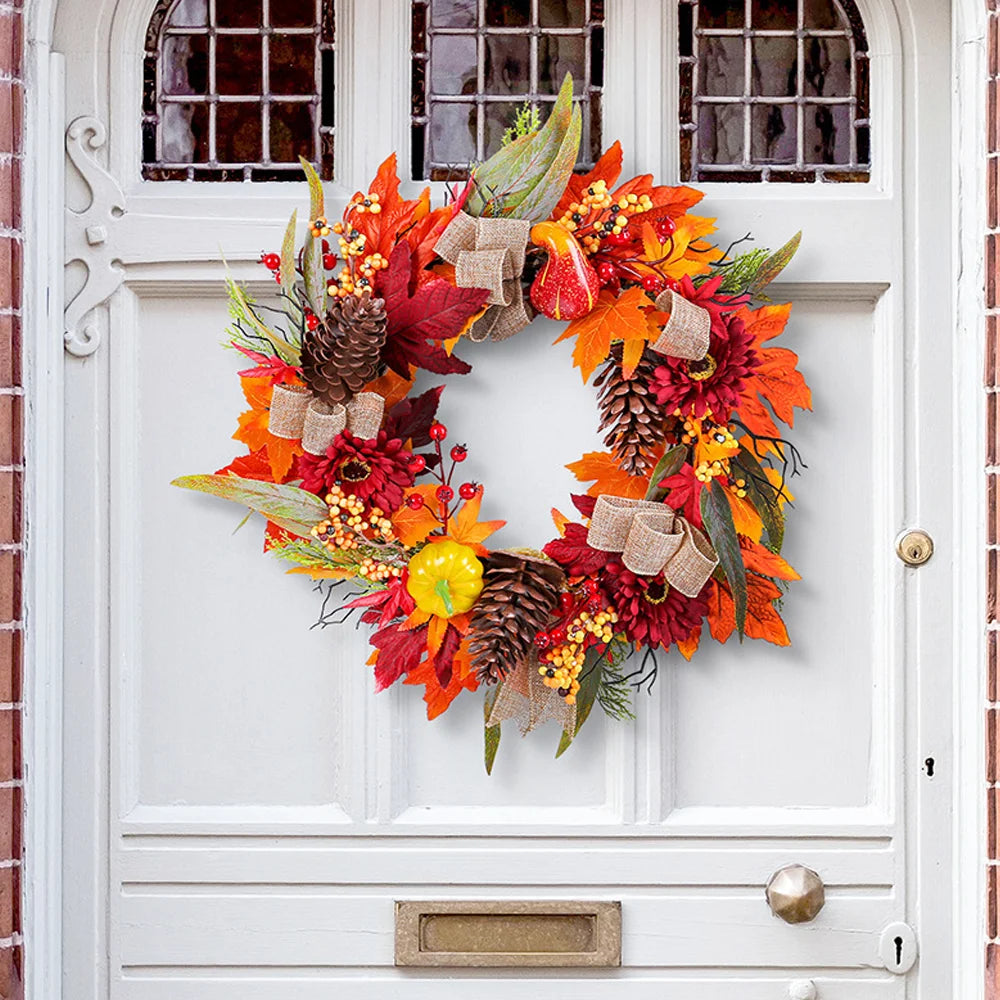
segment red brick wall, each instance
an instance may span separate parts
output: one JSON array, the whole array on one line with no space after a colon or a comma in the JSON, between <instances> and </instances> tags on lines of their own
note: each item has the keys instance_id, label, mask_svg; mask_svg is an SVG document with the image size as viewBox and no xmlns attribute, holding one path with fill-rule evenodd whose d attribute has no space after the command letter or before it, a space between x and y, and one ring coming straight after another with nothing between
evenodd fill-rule
<instances>
[{"instance_id":1,"label":"red brick wall","mask_svg":"<svg viewBox=\"0 0 1000 1000\"><path fill-rule=\"evenodd\" d=\"M22 397L20 364L22 227L20 207L21 194L23 99L23 18L20 0L0 0L0 999L22 997L21 981L22 957L20 910L20 879L22 859L21 670L22 462Z\"/></svg>"}]
</instances>

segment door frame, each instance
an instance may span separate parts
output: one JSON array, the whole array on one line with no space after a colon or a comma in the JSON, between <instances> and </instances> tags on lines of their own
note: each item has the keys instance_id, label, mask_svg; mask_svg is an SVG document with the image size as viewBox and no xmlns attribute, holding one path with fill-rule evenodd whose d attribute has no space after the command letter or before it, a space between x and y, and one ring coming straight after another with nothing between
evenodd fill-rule
<instances>
[{"instance_id":1,"label":"door frame","mask_svg":"<svg viewBox=\"0 0 1000 1000\"><path fill-rule=\"evenodd\" d=\"M23 215L25 226L23 334L26 407L25 436L25 492L26 558L24 579L25 661L23 750L25 781L23 908L26 997L62 999L62 927L64 903L72 908L71 890L63 885L63 839L73 835L75 817L63 814L62 733L63 703L63 367L65 360L62 335L63 207L51 194L63 190L62 62L49 47L59 0L28 0L26 14L26 161ZM958 170L952 198L952 243L957 310L954 335L962 348L955 351L956 429L962 443L954 491L957 518L954 580L957 602L954 642L963 669L954 678L954 755L949 762L939 755L939 772L951 768L954 857L952 906L955 919L953 997L981 998L984 994L983 955L986 872L984 733L986 646L983 613L985 605L985 398L981 368L985 338L986 126L986 3L982 0L951 0L953 20L952 146L958 153Z\"/></svg>"}]
</instances>

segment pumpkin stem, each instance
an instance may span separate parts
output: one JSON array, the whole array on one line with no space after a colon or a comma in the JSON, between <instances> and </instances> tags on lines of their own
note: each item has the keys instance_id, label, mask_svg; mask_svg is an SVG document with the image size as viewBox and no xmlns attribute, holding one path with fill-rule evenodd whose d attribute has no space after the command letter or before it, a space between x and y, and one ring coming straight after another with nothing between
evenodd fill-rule
<instances>
[{"instance_id":1,"label":"pumpkin stem","mask_svg":"<svg viewBox=\"0 0 1000 1000\"><path fill-rule=\"evenodd\" d=\"M454 614L454 608L449 585L447 580L443 579L439 579L436 583L434 589L435 593L441 598L449 617Z\"/></svg>"}]
</instances>

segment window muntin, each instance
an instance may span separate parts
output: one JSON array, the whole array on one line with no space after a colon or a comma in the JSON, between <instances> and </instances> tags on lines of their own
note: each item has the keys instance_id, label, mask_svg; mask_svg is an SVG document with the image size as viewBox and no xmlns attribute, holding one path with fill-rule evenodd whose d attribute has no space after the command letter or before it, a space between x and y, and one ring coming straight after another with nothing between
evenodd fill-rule
<instances>
[{"instance_id":1,"label":"window muntin","mask_svg":"<svg viewBox=\"0 0 1000 1000\"><path fill-rule=\"evenodd\" d=\"M601 153L601 90L603 83L604 39L603 34L604 0L417 0L412 5L412 175L414 179L448 180L465 176L470 164L484 159L500 147L503 133L525 101L539 105L544 120L547 106L554 102L566 71L573 73L576 99L584 112L580 167L592 164Z\"/></svg>"},{"instance_id":2,"label":"window muntin","mask_svg":"<svg viewBox=\"0 0 1000 1000\"><path fill-rule=\"evenodd\" d=\"M299 154L310 160L327 180L333 176L334 0L160 0L150 21L145 44L142 135L143 177L149 180L264 181L301 179Z\"/></svg>"},{"instance_id":3,"label":"window muntin","mask_svg":"<svg viewBox=\"0 0 1000 1000\"><path fill-rule=\"evenodd\" d=\"M867 181L870 175L869 62L865 29L854 0L679 0L680 146L681 178L689 181L754 182Z\"/></svg>"}]
</instances>

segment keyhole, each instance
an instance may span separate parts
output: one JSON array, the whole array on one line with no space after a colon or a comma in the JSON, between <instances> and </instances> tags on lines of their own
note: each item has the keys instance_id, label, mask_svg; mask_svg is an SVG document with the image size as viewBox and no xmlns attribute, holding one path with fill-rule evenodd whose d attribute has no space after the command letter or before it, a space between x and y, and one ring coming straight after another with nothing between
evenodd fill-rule
<instances>
[{"instance_id":1,"label":"keyhole","mask_svg":"<svg viewBox=\"0 0 1000 1000\"><path fill-rule=\"evenodd\" d=\"M902 936L896 936L894 939L896 958L896 964L898 968L902 963L902 954L904 942Z\"/></svg>"},{"instance_id":2,"label":"keyhole","mask_svg":"<svg viewBox=\"0 0 1000 1000\"><path fill-rule=\"evenodd\" d=\"M935 761L933 757L929 757L924 761L926 773L928 777L933 777L934 773Z\"/></svg>"}]
</instances>

